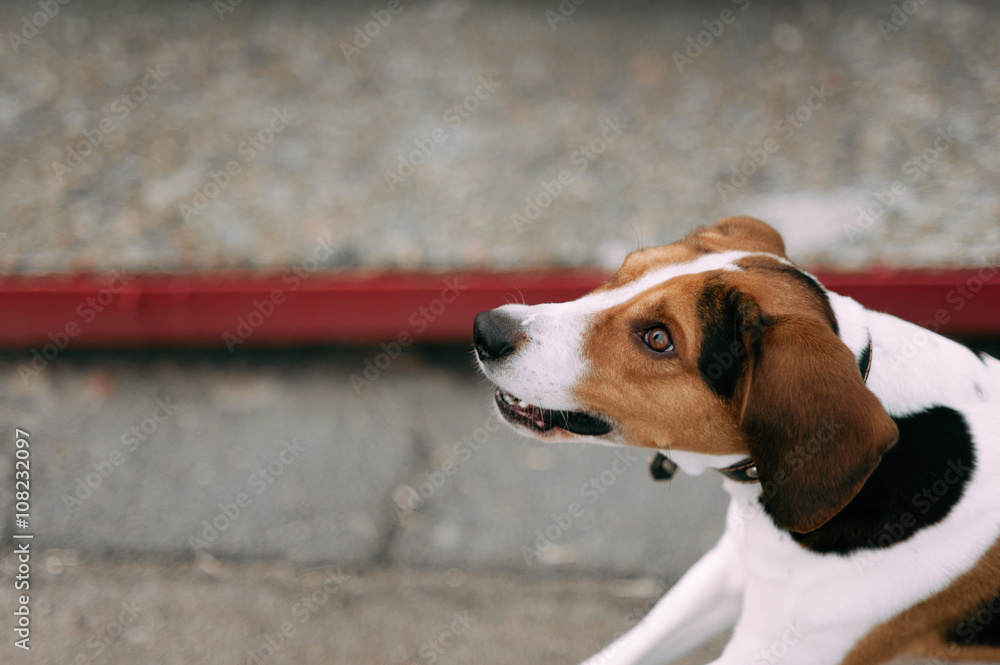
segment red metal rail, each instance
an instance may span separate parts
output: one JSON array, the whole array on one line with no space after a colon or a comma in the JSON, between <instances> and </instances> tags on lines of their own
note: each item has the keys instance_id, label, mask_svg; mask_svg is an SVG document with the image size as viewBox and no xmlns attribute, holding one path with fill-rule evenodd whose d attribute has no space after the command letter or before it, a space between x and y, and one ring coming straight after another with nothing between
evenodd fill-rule
<instances>
[{"instance_id":1,"label":"red metal rail","mask_svg":"<svg viewBox=\"0 0 1000 665\"><path fill-rule=\"evenodd\" d=\"M363 271L256 273L89 274L36 276L0 275L0 349L54 351L53 347L229 346L234 349L249 346L403 341L469 341L473 315L506 302L556 302L574 298L602 283L608 273L592 269L551 269L542 271L419 273L415 274ZM938 329L948 335L1000 335L1000 269L986 267L945 271L875 271L854 273L816 272L831 290L854 297L866 306Z\"/></svg>"}]
</instances>

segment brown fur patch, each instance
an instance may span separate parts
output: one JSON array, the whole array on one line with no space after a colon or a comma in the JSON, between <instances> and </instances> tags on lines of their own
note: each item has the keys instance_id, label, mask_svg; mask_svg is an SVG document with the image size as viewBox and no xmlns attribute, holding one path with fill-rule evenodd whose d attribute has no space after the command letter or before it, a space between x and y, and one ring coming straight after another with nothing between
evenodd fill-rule
<instances>
[{"instance_id":1,"label":"brown fur patch","mask_svg":"<svg viewBox=\"0 0 1000 665\"><path fill-rule=\"evenodd\" d=\"M961 622L996 595L1000 577L1000 539L968 571L960 576L947 588L872 629L842 661L842 665L874 665L887 662L898 655L936 658L940 660L961 661L975 660L1000 661L1000 648L972 646L947 641L947 636Z\"/></svg>"},{"instance_id":2,"label":"brown fur patch","mask_svg":"<svg viewBox=\"0 0 1000 665\"><path fill-rule=\"evenodd\" d=\"M747 391L743 422L748 448L758 467L763 490L762 502L777 524L791 531L806 534L824 525L854 498L898 436L896 425L883 408L877 397L866 388L851 352L819 316L778 316L764 334L763 349L754 359Z\"/></svg>"},{"instance_id":3,"label":"brown fur patch","mask_svg":"<svg viewBox=\"0 0 1000 665\"><path fill-rule=\"evenodd\" d=\"M823 287L813 278L795 267L766 256L751 256L738 261L737 265L750 272L764 275L768 272L777 273L777 276L793 281L798 282L800 287L805 288L796 290L798 294L812 301L812 305L824 315L833 331L838 333L839 327L829 299Z\"/></svg>"},{"instance_id":4,"label":"brown fur patch","mask_svg":"<svg viewBox=\"0 0 1000 665\"><path fill-rule=\"evenodd\" d=\"M664 266L690 262L698 258L700 252L689 244L681 241L668 245L643 249L632 253L627 256L622 266L608 281L594 291L598 292L616 289L640 278L643 274Z\"/></svg>"},{"instance_id":5,"label":"brown fur patch","mask_svg":"<svg viewBox=\"0 0 1000 665\"><path fill-rule=\"evenodd\" d=\"M711 227L705 227L695 231L692 237L711 241L710 251L715 252L736 250L771 253L785 258L785 248L783 240L778 232L764 222L748 217L729 217L720 221Z\"/></svg>"},{"instance_id":6,"label":"brown fur patch","mask_svg":"<svg viewBox=\"0 0 1000 665\"><path fill-rule=\"evenodd\" d=\"M784 243L779 234L767 224L755 219L744 217L729 217L712 226L698 228L681 240L667 245L643 249L632 253L626 259L623 265L610 280L596 290L601 291L618 288L637 279L650 270L669 265L690 262L705 254L733 251L764 252L784 257Z\"/></svg>"},{"instance_id":7,"label":"brown fur patch","mask_svg":"<svg viewBox=\"0 0 1000 665\"><path fill-rule=\"evenodd\" d=\"M697 299L704 287L706 274L678 277L648 290L625 302L605 310L596 316L583 350L593 371L574 392L580 401L616 422L629 444L654 448L675 448L715 454L745 453L746 449L733 407L715 395L701 378L697 365L702 333L696 311ZM658 356L647 349L640 338L641 329L652 324L667 325L677 352L676 357Z\"/></svg>"}]
</instances>

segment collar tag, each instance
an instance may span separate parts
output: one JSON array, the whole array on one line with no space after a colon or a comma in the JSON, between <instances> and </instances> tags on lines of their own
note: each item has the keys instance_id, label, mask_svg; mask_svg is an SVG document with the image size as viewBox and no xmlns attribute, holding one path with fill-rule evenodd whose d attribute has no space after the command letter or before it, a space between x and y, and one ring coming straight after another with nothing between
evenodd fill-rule
<instances>
[{"instance_id":1,"label":"collar tag","mask_svg":"<svg viewBox=\"0 0 1000 665\"><path fill-rule=\"evenodd\" d=\"M678 466L673 462L662 452L657 452L650 464L650 472L654 480L659 481L670 480L675 474Z\"/></svg>"}]
</instances>

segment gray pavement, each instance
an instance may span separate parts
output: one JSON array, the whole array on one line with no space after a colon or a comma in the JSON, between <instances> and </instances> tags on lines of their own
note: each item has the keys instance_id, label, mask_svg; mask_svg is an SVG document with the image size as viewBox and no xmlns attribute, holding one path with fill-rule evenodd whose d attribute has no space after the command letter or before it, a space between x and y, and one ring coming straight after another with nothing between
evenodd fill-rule
<instances>
[{"instance_id":1,"label":"gray pavement","mask_svg":"<svg viewBox=\"0 0 1000 665\"><path fill-rule=\"evenodd\" d=\"M717 476L655 484L648 476L646 453L595 446L545 446L521 437L496 421L490 391L474 372L464 347L430 347L401 356L370 386L355 393L347 377L362 370L366 349L242 354L209 353L66 355L26 382L16 372L21 359L0 360L2 421L29 431L36 446L35 509L43 517L42 544L95 557L108 552L188 558L203 552L219 558L280 560L292 565L351 564L455 566L474 565L520 570L558 565L628 574L653 574L675 579L720 535L725 501Z\"/></svg>"},{"instance_id":2,"label":"gray pavement","mask_svg":"<svg viewBox=\"0 0 1000 665\"><path fill-rule=\"evenodd\" d=\"M643 456L602 447L542 446L496 426L489 407L490 391L470 368L465 347L413 347L359 396L347 386L371 348L335 350L65 354L27 383L16 373L23 356L0 359L0 422L5 423L1 476L12 477L12 427L29 431L33 450L31 595L35 629L31 657L0 640L0 661L39 663L249 663L248 647L265 663L429 663L432 640L466 612L476 619L468 634L433 663L571 663L594 651L635 622L721 533L725 501L718 476L678 477L666 485L650 481ZM0 607L15 608L16 561L8 546L0 563ZM307 613L295 604L326 585L328 599ZM266 647L287 621L295 630L270 657ZM707 662L722 646L718 641L683 663ZM0 511L11 514L12 495L4 491ZM2 542L11 543L12 525L5 521Z\"/></svg>"},{"instance_id":3,"label":"gray pavement","mask_svg":"<svg viewBox=\"0 0 1000 665\"><path fill-rule=\"evenodd\" d=\"M167 566L147 561L120 562L92 561L65 550L52 550L34 576L40 590L35 593L34 610L40 617L28 661L5 638L0 644L0 658L6 663L30 662L34 664L97 663L186 665L190 663L252 663L352 665L392 665L403 663L553 665L578 661L596 652L637 621L650 606L662 585L658 579L520 575L499 571L389 568L363 571L328 566L302 569L268 563L235 565L209 559ZM717 642L680 663L693 665L720 651ZM2 601L10 594L5 584L0 593Z\"/></svg>"},{"instance_id":4,"label":"gray pavement","mask_svg":"<svg viewBox=\"0 0 1000 665\"><path fill-rule=\"evenodd\" d=\"M282 267L308 254L317 238L329 234L339 248L330 265L420 267L615 264L630 247L672 240L692 227L732 213L759 214L783 229L798 261L839 266L978 264L999 251L1000 77L1000 13L993 2L920 1L909 15L890 2L585 2L562 21L558 3L439 2L401 3L398 14L372 3L67 3L37 31L25 25L38 10L34 1L0 4L0 233L0 271L133 268Z\"/></svg>"},{"instance_id":5,"label":"gray pavement","mask_svg":"<svg viewBox=\"0 0 1000 665\"><path fill-rule=\"evenodd\" d=\"M32 442L32 604L35 620L33 663L64 663L82 653L91 663L240 663L286 620L296 599L328 568L351 570L352 582L319 621L309 623L268 662L393 663L430 662L416 652L454 612L471 611L477 628L441 662L571 662L622 631L702 553L721 532L724 501L717 477L702 483L684 477L662 486L649 479L644 455L598 447L542 446L510 432L491 415L491 391L472 370L466 347L421 347L409 349L358 395L348 379L375 350L363 348L259 352L66 353L26 381L17 370L27 357L0 358L0 423L28 431ZM137 602L144 614L113 644L98 648L124 604ZM0 602L14 611L16 564L8 546ZM4 440L2 474L12 477L13 441ZM12 494L3 491L0 512L13 513ZM13 523L5 522L2 542L11 543ZM21 654L5 639L0 652Z\"/></svg>"},{"instance_id":6,"label":"gray pavement","mask_svg":"<svg viewBox=\"0 0 1000 665\"><path fill-rule=\"evenodd\" d=\"M659 578L521 574L483 569L439 570L396 568L358 570L328 566L302 569L271 563L226 563L205 557L194 563L90 560L70 550L49 550L34 574L36 626L31 654L19 651L6 639L0 641L2 662L52 665L101 663L187 665L191 663L368 665L428 664L453 665L566 665L594 654L636 623L652 605L666 581ZM728 636L722 635L673 665L699 665L719 656ZM7 606L11 588L0 586L0 602ZM920 665L921 661L897 660L893 665Z\"/></svg>"}]
</instances>

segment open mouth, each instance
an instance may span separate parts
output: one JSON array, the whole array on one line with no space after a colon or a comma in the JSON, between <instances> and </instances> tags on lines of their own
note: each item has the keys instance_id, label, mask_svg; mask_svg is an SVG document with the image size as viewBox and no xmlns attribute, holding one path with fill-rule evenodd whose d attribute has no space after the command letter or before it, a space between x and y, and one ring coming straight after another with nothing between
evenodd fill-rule
<instances>
[{"instance_id":1,"label":"open mouth","mask_svg":"<svg viewBox=\"0 0 1000 665\"><path fill-rule=\"evenodd\" d=\"M529 404L502 389L495 391L495 400L502 414L513 423L522 425L538 433L542 433L558 429L581 435L598 436L609 433L612 429L612 425L601 418L585 413L550 410Z\"/></svg>"}]
</instances>

